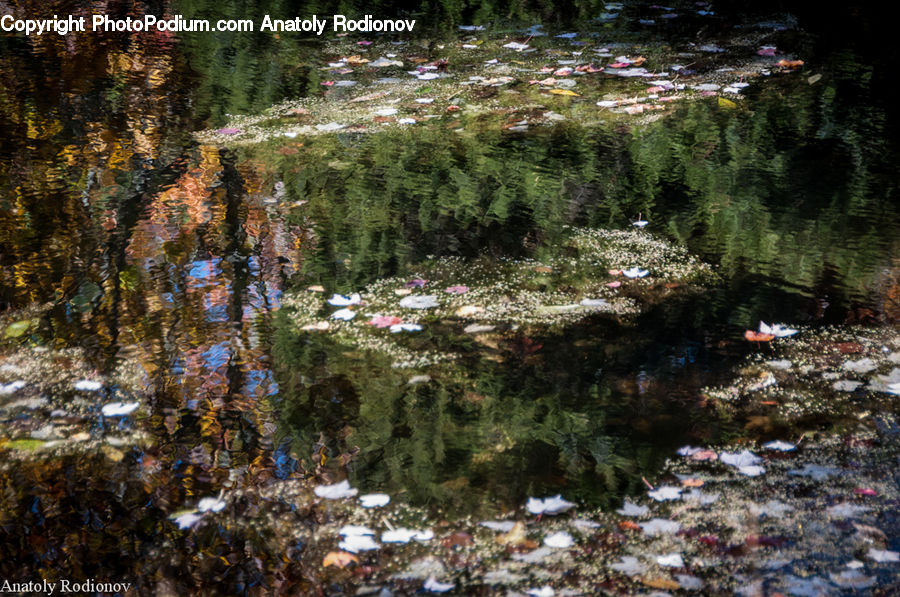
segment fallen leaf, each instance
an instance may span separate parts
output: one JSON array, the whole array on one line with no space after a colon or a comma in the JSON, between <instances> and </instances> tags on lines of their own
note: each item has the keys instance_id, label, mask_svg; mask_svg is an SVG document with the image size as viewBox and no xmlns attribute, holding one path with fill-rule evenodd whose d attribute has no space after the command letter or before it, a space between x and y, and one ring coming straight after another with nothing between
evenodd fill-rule
<instances>
[{"instance_id":1,"label":"fallen leaf","mask_svg":"<svg viewBox=\"0 0 900 597\"><path fill-rule=\"evenodd\" d=\"M751 330L747 330L744 335L745 339L749 341L760 342L768 342L774 339L775 335L761 333Z\"/></svg>"},{"instance_id":2,"label":"fallen leaf","mask_svg":"<svg viewBox=\"0 0 900 597\"><path fill-rule=\"evenodd\" d=\"M472 545L474 542L473 537L469 534L465 532L457 532L442 539L441 544L444 548L451 549L457 547L464 547Z\"/></svg>"},{"instance_id":3,"label":"fallen leaf","mask_svg":"<svg viewBox=\"0 0 900 597\"><path fill-rule=\"evenodd\" d=\"M516 546L520 545L528 541L526 535L526 528L524 523L518 520L508 532L500 535L495 538L495 542L501 545Z\"/></svg>"},{"instance_id":4,"label":"fallen leaf","mask_svg":"<svg viewBox=\"0 0 900 597\"><path fill-rule=\"evenodd\" d=\"M378 328L384 328L393 326L402 322L402 318L395 316L383 316L379 315L374 317L369 321L367 323Z\"/></svg>"},{"instance_id":5,"label":"fallen leaf","mask_svg":"<svg viewBox=\"0 0 900 597\"><path fill-rule=\"evenodd\" d=\"M718 97L718 106L724 108L737 108L737 104L733 101L722 97Z\"/></svg>"},{"instance_id":6,"label":"fallen leaf","mask_svg":"<svg viewBox=\"0 0 900 597\"><path fill-rule=\"evenodd\" d=\"M678 590L680 587L679 583L671 579L659 578L655 578L653 579L646 579L642 580L643 584L651 588L663 590Z\"/></svg>"},{"instance_id":7,"label":"fallen leaf","mask_svg":"<svg viewBox=\"0 0 900 597\"><path fill-rule=\"evenodd\" d=\"M577 97L581 95L568 89L553 88L555 89L548 90L550 94L565 96L573 96Z\"/></svg>"},{"instance_id":8,"label":"fallen leaf","mask_svg":"<svg viewBox=\"0 0 900 597\"><path fill-rule=\"evenodd\" d=\"M329 552L323 560L322 564L324 567L331 566L336 566L342 568L354 563L359 563L358 557L350 553L342 551L336 551L334 552Z\"/></svg>"}]
</instances>

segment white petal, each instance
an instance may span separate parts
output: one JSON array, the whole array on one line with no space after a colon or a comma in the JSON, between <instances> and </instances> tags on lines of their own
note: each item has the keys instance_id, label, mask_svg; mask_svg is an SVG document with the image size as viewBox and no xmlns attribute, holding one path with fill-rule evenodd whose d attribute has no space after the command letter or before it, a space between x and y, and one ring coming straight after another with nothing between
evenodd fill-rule
<instances>
[{"instance_id":1,"label":"white petal","mask_svg":"<svg viewBox=\"0 0 900 597\"><path fill-rule=\"evenodd\" d=\"M562 548L567 548L574 545L574 539L570 534L564 531L560 531L545 537L543 542L547 547Z\"/></svg>"},{"instance_id":2,"label":"white petal","mask_svg":"<svg viewBox=\"0 0 900 597\"><path fill-rule=\"evenodd\" d=\"M455 588L455 583L442 583L436 580L435 576L430 576L426 581L424 585L425 590L432 592L436 592L440 593L447 592Z\"/></svg>"},{"instance_id":3,"label":"white petal","mask_svg":"<svg viewBox=\"0 0 900 597\"><path fill-rule=\"evenodd\" d=\"M75 383L74 386L76 390L87 391L96 391L100 390L103 386L103 384L99 382L90 380L80 380Z\"/></svg>"},{"instance_id":4,"label":"white petal","mask_svg":"<svg viewBox=\"0 0 900 597\"><path fill-rule=\"evenodd\" d=\"M374 494L368 494L360 496L359 498L362 507L367 508L383 507L389 503L391 499L389 495L381 493L376 493Z\"/></svg>"},{"instance_id":5,"label":"white petal","mask_svg":"<svg viewBox=\"0 0 900 597\"><path fill-rule=\"evenodd\" d=\"M101 409L102 414L109 417L116 416L124 416L129 414L136 410L139 406L138 402L129 403L115 402L114 402L103 405Z\"/></svg>"},{"instance_id":6,"label":"white petal","mask_svg":"<svg viewBox=\"0 0 900 597\"><path fill-rule=\"evenodd\" d=\"M780 451L784 452L796 450L796 445L791 443L786 442L779 440L775 440L762 445L765 449Z\"/></svg>"},{"instance_id":7,"label":"white petal","mask_svg":"<svg viewBox=\"0 0 900 597\"><path fill-rule=\"evenodd\" d=\"M381 537L382 542L387 543L409 543L417 533L417 531L404 528L399 528L394 530L390 530L383 533Z\"/></svg>"},{"instance_id":8,"label":"white petal","mask_svg":"<svg viewBox=\"0 0 900 597\"><path fill-rule=\"evenodd\" d=\"M186 529L190 528L198 522L203 516L194 512L190 512L177 516L174 521L180 529Z\"/></svg>"},{"instance_id":9,"label":"white petal","mask_svg":"<svg viewBox=\"0 0 900 597\"><path fill-rule=\"evenodd\" d=\"M322 485L314 488L314 492L316 496L327 499L339 499L356 496L359 490L351 488L348 481L344 480L339 483L331 485Z\"/></svg>"},{"instance_id":10,"label":"white petal","mask_svg":"<svg viewBox=\"0 0 900 597\"><path fill-rule=\"evenodd\" d=\"M655 518L639 524L645 534L649 536L656 536L660 535L673 534L677 532L682 528L679 522L659 518Z\"/></svg>"},{"instance_id":11,"label":"white petal","mask_svg":"<svg viewBox=\"0 0 900 597\"><path fill-rule=\"evenodd\" d=\"M900 552L898 552L887 550L878 550L870 547L867 556L877 562L900 562Z\"/></svg>"},{"instance_id":12,"label":"white petal","mask_svg":"<svg viewBox=\"0 0 900 597\"><path fill-rule=\"evenodd\" d=\"M655 490L648 492L648 496L657 501L661 501L676 500L681 498L681 488L672 486L661 486Z\"/></svg>"},{"instance_id":13,"label":"white petal","mask_svg":"<svg viewBox=\"0 0 900 597\"><path fill-rule=\"evenodd\" d=\"M673 567L679 568L684 566L684 562L682 556L677 553L664 554L666 555L657 556L657 562L660 566Z\"/></svg>"},{"instance_id":14,"label":"white petal","mask_svg":"<svg viewBox=\"0 0 900 597\"><path fill-rule=\"evenodd\" d=\"M326 302L333 306L348 306L358 304L361 302L361 297L357 292L348 297L340 294L333 294L331 298Z\"/></svg>"},{"instance_id":15,"label":"white petal","mask_svg":"<svg viewBox=\"0 0 900 597\"><path fill-rule=\"evenodd\" d=\"M22 380L18 380L7 384L0 384L0 396L12 394L25 387L26 383Z\"/></svg>"},{"instance_id":16,"label":"white petal","mask_svg":"<svg viewBox=\"0 0 900 597\"><path fill-rule=\"evenodd\" d=\"M479 525L495 531L509 532L513 529L515 525L515 521L481 521Z\"/></svg>"},{"instance_id":17,"label":"white petal","mask_svg":"<svg viewBox=\"0 0 900 597\"><path fill-rule=\"evenodd\" d=\"M719 459L724 463L731 466L738 467L755 465L763 461L762 459L746 449L739 453L722 452Z\"/></svg>"},{"instance_id":18,"label":"white petal","mask_svg":"<svg viewBox=\"0 0 900 597\"><path fill-rule=\"evenodd\" d=\"M596 307L607 306L608 302L604 299L597 299L585 298L580 301L580 305L586 307Z\"/></svg>"},{"instance_id":19,"label":"white petal","mask_svg":"<svg viewBox=\"0 0 900 597\"><path fill-rule=\"evenodd\" d=\"M631 502L626 499L622 508L615 511L622 516L644 516L649 514L649 508L646 506L639 506Z\"/></svg>"},{"instance_id":20,"label":"white petal","mask_svg":"<svg viewBox=\"0 0 900 597\"><path fill-rule=\"evenodd\" d=\"M338 533L343 536L347 537L352 536L363 536L365 535L374 536L375 531L367 527L359 525L345 525L339 529Z\"/></svg>"},{"instance_id":21,"label":"white petal","mask_svg":"<svg viewBox=\"0 0 900 597\"><path fill-rule=\"evenodd\" d=\"M555 514L571 508L576 505L561 498L561 494L556 494L558 495L542 499L530 497L525 507L533 514Z\"/></svg>"},{"instance_id":22,"label":"white petal","mask_svg":"<svg viewBox=\"0 0 900 597\"><path fill-rule=\"evenodd\" d=\"M334 319L339 319L343 320L348 321L352 319L356 316L356 312L348 308L344 308L335 312L330 316Z\"/></svg>"},{"instance_id":23,"label":"white petal","mask_svg":"<svg viewBox=\"0 0 900 597\"><path fill-rule=\"evenodd\" d=\"M380 546L370 535L350 535L339 543L339 547L344 550L354 553L361 551L366 551L378 549Z\"/></svg>"},{"instance_id":24,"label":"white petal","mask_svg":"<svg viewBox=\"0 0 900 597\"><path fill-rule=\"evenodd\" d=\"M197 508L199 512L205 512L209 511L214 512L219 512L225 507L226 503L224 500L212 497L201 498L198 504Z\"/></svg>"},{"instance_id":25,"label":"white petal","mask_svg":"<svg viewBox=\"0 0 900 597\"><path fill-rule=\"evenodd\" d=\"M629 278L639 278L647 276L650 271L636 267L623 270L624 275Z\"/></svg>"}]
</instances>

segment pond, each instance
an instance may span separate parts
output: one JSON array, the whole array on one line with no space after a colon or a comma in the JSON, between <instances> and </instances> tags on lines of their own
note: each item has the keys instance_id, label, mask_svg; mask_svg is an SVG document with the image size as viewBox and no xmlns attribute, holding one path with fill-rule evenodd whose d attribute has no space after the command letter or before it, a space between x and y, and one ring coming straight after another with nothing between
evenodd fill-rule
<instances>
[{"instance_id":1,"label":"pond","mask_svg":"<svg viewBox=\"0 0 900 597\"><path fill-rule=\"evenodd\" d=\"M547 31L498 24L471 36L446 25L442 7L420 17L429 35L380 39L251 34L0 37L0 336L1 562L5 578L130 579L139 591L241 593L295 586L312 593L309 570L281 576L273 552L300 563L308 537L279 538L272 527L186 531L172 520L206 497L267 495L287 483L330 484L346 479L363 493L382 492L437 520L502 516L536 496L560 494L588 509L613 510L659 475L679 446L759 442L839 427L853 416L842 410L749 427L745 416L709 407L712 388L729 384L748 356L766 349L743 336L761 321L782 322L812 334L828 326L890 326L900 320L900 227L894 166L898 157L896 106L885 93L890 65L855 27L872 24L864 13L837 43L827 22L768 14L760 7L668 19L672 9L634 4L613 15L566 24L545 14ZM628 68L686 62L684 101L636 103L633 79L609 73L618 55L628 56ZM600 48L591 64L607 64L607 73L582 72L577 86L529 81L531 61L586 63L578 57ZM178 2L157 11L190 16L250 17L237 9L200 2ZM378 82L404 73L390 61L426 65L449 56L410 85ZM768 43L806 65L776 67ZM386 60L383 72L346 59L350 53ZM496 57L511 67L485 80L482 64ZM405 308L415 296L433 297L434 309ZM736 69L751 85L722 92ZM514 39L538 49L530 53L501 45ZM68 3L66 13L90 12L90 3ZM273 3L257 13L295 16ZM331 317L346 305L350 322ZM627 273L646 266L647 278Z\"/></svg>"}]
</instances>

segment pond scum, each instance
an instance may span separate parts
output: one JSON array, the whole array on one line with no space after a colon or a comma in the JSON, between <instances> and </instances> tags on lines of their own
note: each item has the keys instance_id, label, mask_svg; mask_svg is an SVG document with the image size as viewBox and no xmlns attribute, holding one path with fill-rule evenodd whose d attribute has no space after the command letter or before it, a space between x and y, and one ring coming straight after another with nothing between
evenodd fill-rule
<instances>
[{"instance_id":1,"label":"pond scum","mask_svg":"<svg viewBox=\"0 0 900 597\"><path fill-rule=\"evenodd\" d=\"M719 446L683 447L669 461L642 497L628 499L617 511L586 510L556 498L541 516L537 500L493 520L464 519L445 511L430 515L397 499L380 508L362 507L350 485L317 488L317 494L334 497L323 500L300 482L278 483L258 491L230 493L222 513L199 523L194 532L203 544L221 532L258 534L263 527L283 538L300 537L307 542L306 561L323 562L314 582L342 594L373 595L439 593L462 595L527 595L532 596L620 594L669 595L681 594L762 596L781 595L895 594L900 554L892 549L900 537L896 508L900 502L895 466L900 434L896 414L896 381L900 376L900 336L892 329L802 330L802 339L783 339L749 357L731 385L703 390L711 408L746 424L745 437ZM853 393L853 403L888 406L881 412L848 408L836 419L826 403L847 373L866 380ZM804 417L812 412L834 422L834 427L802 431ZM759 371L775 372L764 393L759 387ZM266 513L252 522L241 512ZM790 406L800 401L808 406L801 412ZM769 409L763 417L752 415L759 408ZM316 518L313 530L301 521ZM795 441L763 441L787 436Z\"/></svg>"},{"instance_id":2,"label":"pond scum","mask_svg":"<svg viewBox=\"0 0 900 597\"><path fill-rule=\"evenodd\" d=\"M192 590L211 595L246 573L264 588L312 594L398 595L441 593L460 595L740 595L748 597L783 595L896 594L899 538L896 454L900 441L896 397L900 390L900 336L888 328L802 329L798 337L777 340L748 357L731 383L702 391L710 407L746 425L742 433L724 445L683 446L651 481L645 495L630 498L616 511L584 509L563 499L532 500L492 521L411 507L401 497L361 496L347 484L315 487L305 479L277 480L199 500L196 510L175 512L138 569L145 570L148 583L155 568L182 572L160 581L166 595ZM804 422L813 414L826 422L811 430ZM8 387L12 368L4 366L1 380ZM845 408L834 410L830 401L844 397ZM5 476L17 465L8 460L0 469ZM16 450L7 442L0 450Z\"/></svg>"},{"instance_id":3,"label":"pond scum","mask_svg":"<svg viewBox=\"0 0 900 597\"><path fill-rule=\"evenodd\" d=\"M444 333L454 334L499 332L529 325L561 325L599 314L626 316L639 314L643 303L682 286L706 284L715 278L712 268L689 255L686 250L640 230L572 229L560 252L541 259L506 260L498 262L445 257L423 263L408 276L384 278L366 287L354 298L338 295L326 302L321 286L298 292L285 299L284 304L299 331L330 334L337 341L386 354L393 359L394 368L422 367L456 358L454 353L405 346L408 335L433 333L429 328L439 325Z\"/></svg>"}]
</instances>

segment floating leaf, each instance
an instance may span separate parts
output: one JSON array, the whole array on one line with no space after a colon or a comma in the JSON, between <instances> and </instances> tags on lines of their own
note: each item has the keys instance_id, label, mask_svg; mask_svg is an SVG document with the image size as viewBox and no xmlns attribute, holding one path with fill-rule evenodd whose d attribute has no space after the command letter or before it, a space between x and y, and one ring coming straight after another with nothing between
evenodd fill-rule
<instances>
[{"instance_id":1,"label":"floating leaf","mask_svg":"<svg viewBox=\"0 0 900 597\"><path fill-rule=\"evenodd\" d=\"M213 497L207 497L202 499L198 502L197 509L200 512L220 512L225 508L226 502L221 499Z\"/></svg>"},{"instance_id":2,"label":"floating leaf","mask_svg":"<svg viewBox=\"0 0 900 597\"><path fill-rule=\"evenodd\" d=\"M755 331L751 330L747 330L744 335L745 339L749 341L760 342L768 342L774 339L774 335L770 334L759 333Z\"/></svg>"},{"instance_id":3,"label":"floating leaf","mask_svg":"<svg viewBox=\"0 0 900 597\"><path fill-rule=\"evenodd\" d=\"M125 416L135 411L139 406L138 402L127 403L117 402L113 402L104 405L101 409L102 414L109 417L118 416Z\"/></svg>"},{"instance_id":4,"label":"floating leaf","mask_svg":"<svg viewBox=\"0 0 900 597\"><path fill-rule=\"evenodd\" d=\"M343 551L337 551L333 552L329 552L323 560L322 565L325 567L332 566L345 567L353 563L359 563L358 557L350 553Z\"/></svg>"},{"instance_id":5,"label":"floating leaf","mask_svg":"<svg viewBox=\"0 0 900 597\"><path fill-rule=\"evenodd\" d=\"M732 109L737 108L737 104L733 101L720 96L717 100L719 107Z\"/></svg>"},{"instance_id":6,"label":"floating leaf","mask_svg":"<svg viewBox=\"0 0 900 597\"><path fill-rule=\"evenodd\" d=\"M442 593L447 592L455 588L455 583L442 583L436 580L435 576L430 576L424 584L424 589L431 592L435 592Z\"/></svg>"},{"instance_id":7,"label":"floating leaf","mask_svg":"<svg viewBox=\"0 0 900 597\"><path fill-rule=\"evenodd\" d=\"M578 97L581 95L577 93L568 89L553 88L555 89L548 90L550 94L565 96L573 96Z\"/></svg>"},{"instance_id":8,"label":"floating leaf","mask_svg":"<svg viewBox=\"0 0 900 597\"><path fill-rule=\"evenodd\" d=\"M379 549L380 545L374 541L373 537L368 535L350 535L339 543L339 547L343 550L355 553L362 551L369 551Z\"/></svg>"},{"instance_id":9,"label":"floating leaf","mask_svg":"<svg viewBox=\"0 0 900 597\"><path fill-rule=\"evenodd\" d=\"M338 294L333 294L331 298L328 299L328 304L335 306L342 306L344 307L352 305L358 305L361 301L361 296L357 292L349 296Z\"/></svg>"},{"instance_id":10,"label":"floating leaf","mask_svg":"<svg viewBox=\"0 0 900 597\"><path fill-rule=\"evenodd\" d=\"M32 324L32 320L20 320L7 326L4 337L9 338L16 338L22 336L28 331Z\"/></svg>"},{"instance_id":11,"label":"floating leaf","mask_svg":"<svg viewBox=\"0 0 900 597\"><path fill-rule=\"evenodd\" d=\"M356 316L356 312L349 308L344 308L339 310L332 313L331 317L334 319L338 319L348 321L352 319Z\"/></svg>"},{"instance_id":12,"label":"floating leaf","mask_svg":"<svg viewBox=\"0 0 900 597\"><path fill-rule=\"evenodd\" d=\"M463 294L469 292L469 287L462 285L456 285L458 286L453 286L445 288L444 291L445 293L454 294Z\"/></svg>"},{"instance_id":13,"label":"floating leaf","mask_svg":"<svg viewBox=\"0 0 900 597\"><path fill-rule=\"evenodd\" d=\"M402 322L402 318L395 316L383 316L379 315L374 317L367 323L377 328L382 328L389 327L393 326Z\"/></svg>"},{"instance_id":14,"label":"floating leaf","mask_svg":"<svg viewBox=\"0 0 900 597\"><path fill-rule=\"evenodd\" d=\"M677 533L681 528L681 524L675 521L659 518L655 518L645 522L639 523L639 525L645 534L649 536L654 536L672 534Z\"/></svg>"},{"instance_id":15,"label":"floating leaf","mask_svg":"<svg viewBox=\"0 0 900 597\"><path fill-rule=\"evenodd\" d=\"M874 548L870 548L867 554L869 558L877 562L900 562L900 552L885 550L879 550Z\"/></svg>"},{"instance_id":16,"label":"floating leaf","mask_svg":"<svg viewBox=\"0 0 900 597\"><path fill-rule=\"evenodd\" d=\"M680 499L682 490L680 487L670 486L662 486L657 489L648 492L648 496L657 501L663 501L676 500Z\"/></svg>"},{"instance_id":17,"label":"floating leaf","mask_svg":"<svg viewBox=\"0 0 900 597\"><path fill-rule=\"evenodd\" d=\"M570 534L564 531L560 531L551 534L545 537L543 542L545 546L556 548L567 548L574 545L574 539Z\"/></svg>"},{"instance_id":18,"label":"floating leaf","mask_svg":"<svg viewBox=\"0 0 900 597\"><path fill-rule=\"evenodd\" d=\"M646 566L640 563L636 557L628 556L623 556L619 562L611 564L610 568L618 572L631 576L635 576L641 574L646 570Z\"/></svg>"},{"instance_id":19,"label":"floating leaf","mask_svg":"<svg viewBox=\"0 0 900 597\"><path fill-rule=\"evenodd\" d=\"M484 527L496 531L510 532L518 523L511 521L483 521L478 524Z\"/></svg>"},{"instance_id":20,"label":"floating leaf","mask_svg":"<svg viewBox=\"0 0 900 597\"><path fill-rule=\"evenodd\" d=\"M627 500L624 501L623 507L615 511L622 516L644 516L649 514L649 508L646 506L639 506Z\"/></svg>"},{"instance_id":21,"label":"floating leaf","mask_svg":"<svg viewBox=\"0 0 900 597\"><path fill-rule=\"evenodd\" d=\"M425 309L438 307L440 303L437 303L435 295L412 295L404 298L399 301L399 305L402 307L412 309Z\"/></svg>"},{"instance_id":22,"label":"floating leaf","mask_svg":"<svg viewBox=\"0 0 900 597\"><path fill-rule=\"evenodd\" d=\"M679 568L684 567L684 563L683 559L681 555L677 553L672 553L668 554L662 555L656 557L657 562L660 566L671 567Z\"/></svg>"},{"instance_id":23,"label":"floating leaf","mask_svg":"<svg viewBox=\"0 0 900 597\"><path fill-rule=\"evenodd\" d=\"M794 335L798 333L798 330L786 327L781 324L772 324L771 326L760 320L759 325L759 332L762 334L769 334L775 337L786 337Z\"/></svg>"},{"instance_id":24,"label":"floating leaf","mask_svg":"<svg viewBox=\"0 0 900 597\"><path fill-rule=\"evenodd\" d=\"M771 441L764 444L763 443L763 447L770 450L780 451L784 452L796 450L797 445L779 440L775 441Z\"/></svg>"},{"instance_id":25,"label":"floating leaf","mask_svg":"<svg viewBox=\"0 0 900 597\"><path fill-rule=\"evenodd\" d=\"M367 508L383 507L389 503L391 499L389 495L381 493L371 494L361 495L359 498L362 507Z\"/></svg>"},{"instance_id":26,"label":"floating leaf","mask_svg":"<svg viewBox=\"0 0 900 597\"><path fill-rule=\"evenodd\" d=\"M531 497L526 504L528 511L536 515L545 514L556 514L574 507L576 505L561 498L561 493L554 496L542 499Z\"/></svg>"},{"instance_id":27,"label":"floating leaf","mask_svg":"<svg viewBox=\"0 0 900 597\"><path fill-rule=\"evenodd\" d=\"M348 481L344 480L336 484L328 485L321 485L314 488L315 495L321 498L328 499L339 499L356 496L359 490L351 488Z\"/></svg>"},{"instance_id":28,"label":"floating leaf","mask_svg":"<svg viewBox=\"0 0 900 597\"><path fill-rule=\"evenodd\" d=\"M637 267L633 267L631 268L622 270L622 274L629 278L640 278L645 277L649 274L648 270Z\"/></svg>"},{"instance_id":29,"label":"floating leaf","mask_svg":"<svg viewBox=\"0 0 900 597\"><path fill-rule=\"evenodd\" d=\"M97 391L103 388L103 384L97 381L91 380L78 380L74 385L74 389L82 391Z\"/></svg>"}]
</instances>

